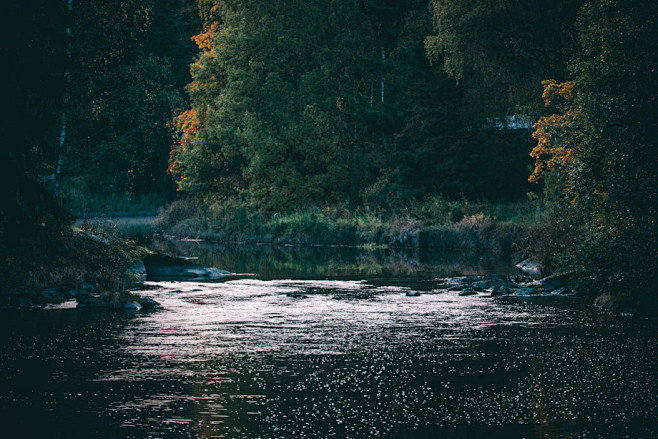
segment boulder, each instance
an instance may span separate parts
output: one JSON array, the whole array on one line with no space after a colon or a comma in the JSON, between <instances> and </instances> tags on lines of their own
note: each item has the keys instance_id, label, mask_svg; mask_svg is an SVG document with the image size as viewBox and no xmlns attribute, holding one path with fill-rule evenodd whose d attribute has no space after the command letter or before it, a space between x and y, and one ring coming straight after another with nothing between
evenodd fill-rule
<instances>
[{"instance_id":1,"label":"boulder","mask_svg":"<svg viewBox=\"0 0 658 439\"><path fill-rule=\"evenodd\" d=\"M18 308L22 310L28 310L32 308L33 304L32 300L28 298L21 298L18 305Z\"/></svg>"},{"instance_id":2,"label":"boulder","mask_svg":"<svg viewBox=\"0 0 658 439\"><path fill-rule=\"evenodd\" d=\"M146 297L141 297L139 301L139 303L141 306L143 310L152 310L160 308L160 304L154 300L150 298Z\"/></svg>"},{"instance_id":3,"label":"boulder","mask_svg":"<svg viewBox=\"0 0 658 439\"><path fill-rule=\"evenodd\" d=\"M571 290L569 288L565 287L561 287L561 288L556 289L549 292L550 294L557 295L564 295L571 294Z\"/></svg>"},{"instance_id":4,"label":"boulder","mask_svg":"<svg viewBox=\"0 0 658 439\"><path fill-rule=\"evenodd\" d=\"M93 293L98 292L97 288L93 285L89 283L83 282L82 286L82 290L87 294L89 293Z\"/></svg>"},{"instance_id":5,"label":"boulder","mask_svg":"<svg viewBox=\"0 0 658 439\"><path fill-rule=\"evenodd\" d=\"M129 268L129 272L140 282L145 282L147 279L147 273L146 268L143 261L141 259L134 262L132 266Z\"/></svg>"},{"instance_id":6,"label":"boulder","mask_svg":"<svg viewBox=\"0 0 658 439\"><path fill-rule=\"evenodd\" d=\"M513 289L506 285L501 285L503 286L497 286L492 289L491 296L503 296L510 295L513 293Z\"/></svg>"},{"instance_id":7,"label":"boulder","mask_svg":"<svg viewBox=\"0 0 658 439\"><path fill-rule=\"evenodd\" d=\"M575 285L575 281L573 273L567 273L565 274L554 274L546 277L540 280L539 281L543 287L546 291L550 291L557 290L563 288L573 288Z\"/></svg>"},{"instance_id":8,"label":"boulder","mask_svg":"<svg viewBox=\"0 0 658 439\"><path fill-rule=\"evenodd\" d=\"M531 259L527 259L519 263L515 266L520 269L523 273L535 277L539 277L543 276L543 268L541 264L535 261L529 260Z\"/></svg>"},{"instance_id":9,"label":"boulder","mask_svg":"<svg viewBox=\"0 0 658 439\"><path fill-rule=\"evenodd\" d=\"M473 282L470 286L473 290L478 291L484 291L493 288L494 282L490 280L483 280L481 281Z\"/></svg>"},{"instance_id":10,"label":"boulder","mask_svg":"<svg viewBox=\"0 0 658 439\"><path fill-rule=\"evenodd\" d=\"M143 262L148 280L155 281L214 280L224 278L232 273L213 267L203 267L193 262L189 259L162 254L155 254L144 257Z\"/></svg>"},{"instance_id":11,"label":"boulder","mask_svg":"<svg viewBox=\"0 0 658 439\"><path fill-rule=\"evenodd\" d=\"M524 275L516 275L514 276L510 276L508 277L508 281L516 284L532 282L534 280L532 277Z\"/></svg>"},{"instance_id":12,"label":"boulder","mask_svg":"<svg viewBox=\"0 0 658 439\"><path fill-rule=\"evenodd\" d=\"M138 311L142 309L142 307L140 303L136 301L132 301L132 302L125 303L123 306L124 309L130 311Z\"/></svg>"}]
</instances>

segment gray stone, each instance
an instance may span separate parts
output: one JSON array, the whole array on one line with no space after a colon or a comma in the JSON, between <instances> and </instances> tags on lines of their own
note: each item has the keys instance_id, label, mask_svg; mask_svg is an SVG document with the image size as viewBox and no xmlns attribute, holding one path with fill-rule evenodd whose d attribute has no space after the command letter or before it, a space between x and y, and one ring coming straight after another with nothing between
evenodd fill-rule
<instances>
[{"instance_id":1,"label":"gray stone","mask_svg":"<svg viewBox=\"0 0 658 439\"><path fill-rule=\"evenodd\" d=\"M550 291L550 294L559 295L566 295L571 293L571 291L569 288L565 287L563 287Z\"/></svg>"},{"instance_id":2,"label":"gray stone","mask_svg":"<svg viewBox=\"0 0 658 439\"><path fill-rule=\"evenodd\" d=\"M527 296L534 295L538 294L538 290L534 288L519 288L521 289L516 290L515 294L519 296Z\"/></svg>"},{"instance_id":3,"label":"gray stone","mask_svg":"<svg viewBox=\"0 0 658 439\"><path fill-rule=\"evenodd\" d=\"M129 272L140 282L145 282L147 279L147 274L146 267L141 259L134 262L132 266L129 268Z\"/></svg>"},{"instance_id":4,"label":"gray stone","mask_svg":"<svg viewBox=\"0 0 658 439\"><path fill-rule=\"evenodd\" d=\"M543 274L543 268L541 264L535 261L529 260L531 259L527 259L519 263L515 266L520 269L523 273L535 277L541 277Z\"/></svg>"},{"instance_id":5,"label":"gray stone","mask_svg":"<svg viewBox=\"0 0 658 439\"><path fill-rule=\"evenodd\" d=\"M133 301L125 304L124 304L123 308L127 310L134 311L138 311L142 309L142 306L137 301Z\"/></svg>"},{"instance_id":6,"label":"gray stone","mask_svg":"<svg viewBox=\"0 0 658 439\"><path fill-rule=\"evenodd\" d=\"M476 291L483 291L492 288L492 283L489 281L478 281L473 283L469 286Z\"/></svg>"},{"instance_id":7,"label":"gray stone","mask_svg":"<svg viewBox=\"0 0 658 439\"><path fill-rule=\"evenodd\" d=\"M21 298L19 304L18 303L18 308L22 310L29 310L33 305L33 303L31 299L27 298Z\"/></svg>"},{"instance_id":8,"label":"gray stone","mask_svg":"<svg viewBox=\"0 0 658 439\"><path fill-rule=\"evenodd\" d=\"M469 289L462 291L457 295L461 296L465 296L478 295L478 292L472 289Z\"/></svg>"},{"instance_id":9,"label":"gray stone","mask_svg":"<svg viewBox=\"0 0 658 439\"><path fill-rule=\"evenodd\" d=\"M97 292L97 288L93 285L85 282L82 284L82 288L85 292L90 293Z\"/></svg>"},{"instance_id":10,"label":"gray stone","mask_svg":"<svg viewBox=\"0 0 658 439\"><path fill-rule=\"evenodd\" d=\"M568 273L564 274L555 274L548 276L544 278L539 281L544 288L548 291L557 290L557 289L566 288L568 289L575 286L576 282L572 273Z\"/></svg>"},{"instance_id":11,"label":"gray stone","mask_svg":"<svg viewBox=\"0 0 658 439\"><path fill-rule=\"evenodd\" d=\"M197 280L213 280L222 278L232 274L232 273L213 267L203 267L193 262L188 259L161 254L156 254L147 256L143 260L147 275L147 280L160 281Z\"/></svg>"},{"instance_id":12,"label":"gray stone","mask_svg":"<svg viewBox=\"0 0 658 439\"><path fill-rule=\"evenodd\" d=\"M154 300L150 298L146 297L142 297L139 301L140 304L144 310L151 310L155 309L160 308L160 304Z\"/></svg>"},{"instance_id":13,"label":"gray stone","mask_svg":"<svg viewBox=\"0 0 658 439\"><path fill-rule=\"evenodd\" d=\"M497 286L492 289L491 296L503 296L510 295L513 293L513 289L508 286L504 285L500 286Z\"/></svg>"}]
</instances>

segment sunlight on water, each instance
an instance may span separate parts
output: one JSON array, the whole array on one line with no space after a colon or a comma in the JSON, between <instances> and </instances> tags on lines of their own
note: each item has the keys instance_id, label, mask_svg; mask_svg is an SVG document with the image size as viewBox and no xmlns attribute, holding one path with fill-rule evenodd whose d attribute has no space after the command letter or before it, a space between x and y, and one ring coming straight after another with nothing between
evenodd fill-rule
<instances>
[{"instance_id":1,"label":"sunlight on water","mask_svg":"<svg viewBox=\"0 0 658 439\"><path fill-rule=\"evenodd\" d=\"M37 438L49 424L60 437L112 437L169 438L189 437L264 438L312 438L549 437L655 436L658 401L657 339L650 323L603 316L568 302L556 307L528 300L506 301L480 295L461 297L431 279L408 282L377 280L265 280L250 278L217 283L169 282L152 283L146 294L164 305L158 312L123 316L104 314L93 316L74 310L49 311L38 319L29 316L6 323L0 364L5 374L0 406L8 424L21 422ZM30 414L50 421L40 424L29 423ZM405 295L412 288L421 292L417 298Z\"/></svg>"}]
</instances>

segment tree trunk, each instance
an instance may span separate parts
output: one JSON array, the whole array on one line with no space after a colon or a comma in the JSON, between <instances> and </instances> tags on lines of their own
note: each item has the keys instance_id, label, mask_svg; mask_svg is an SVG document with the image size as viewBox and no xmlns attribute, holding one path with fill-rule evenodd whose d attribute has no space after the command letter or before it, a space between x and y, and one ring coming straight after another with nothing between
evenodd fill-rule
<instances>
[{"instance_id":1,"label":"tree trunk","mask_svg":"<svg viewBox=\"0 0 658 439\"><path fill-rule=\"evenodd\" d=\"M66 49L67 65L65 73L65 85L64 94L62 102L62 109L61 122L58 152L59 150L57 165L54 177L53 195L55 199L59 198L60 187L62 175L62 171L64 160L64 146L66 139L67 117L67 110L69 99L70 77L71 47L71 33L70 28L72 19L71 15L72 9L72 0L68 0L68 23L66 31L67 48Z\"/></svg>"},{"instance_id":2,"label":"tree trunk","mask_svg":"<svg viewBox=\"0 0 658 439\"><path fill-rule=\"evenodd\" d=\"M383 106L385 100L384 83L384 73L383 73L385 61L385 50L383 46L382 46L381 50L382 62L382 66L381 87L381 102Z\"/></svg>"}]
</instances>

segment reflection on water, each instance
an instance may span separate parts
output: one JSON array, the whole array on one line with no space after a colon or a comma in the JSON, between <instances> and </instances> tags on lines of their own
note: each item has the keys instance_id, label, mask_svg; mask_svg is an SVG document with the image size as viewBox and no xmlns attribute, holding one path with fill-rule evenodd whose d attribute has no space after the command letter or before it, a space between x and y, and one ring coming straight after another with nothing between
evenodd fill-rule
<instances>
[{"instance_id":1,"label":"reflection on water","mask_svg":"<svg viewBox=\"0 0 658 439\"><path fill-rule=\"evenodd\" d=\"M556 308L536 301L503 301L482 295L465 297L440 289L432 277L396 278L377 273L374 280L366 276L324 280L248 278L208 284L177 282L155 283L147 294L163 304L162 311L130 315L62 310L4 314L0 320L0 415L6 437L118 438L321 438L626 437L656 437L658 433L658 356L656 328L649 322L600 315L570 302ZM421 290L420 297L406 297L407 289Z\"/></svg>"},{"instance_id":2,"label":"reflection on water","mask_svg":"<svg viewBox=\"0 0 658 439\"><path fill-rule=\"evenodd\" d=\"M478 255L473 252L459 252L435 249L397 250L382 249L371 251L350 247L307 247L256 245L225 245L200 241L187 241L160 239L152 243L153 249L171 254L198 257L201 265L218 267L236 273L255 273L262 279L299 278L374 276L382 275L386 276L443 277L478 274L514 274L515 270L510 260L502 260L496 255Z\"/></svg>"}]
</instances>

